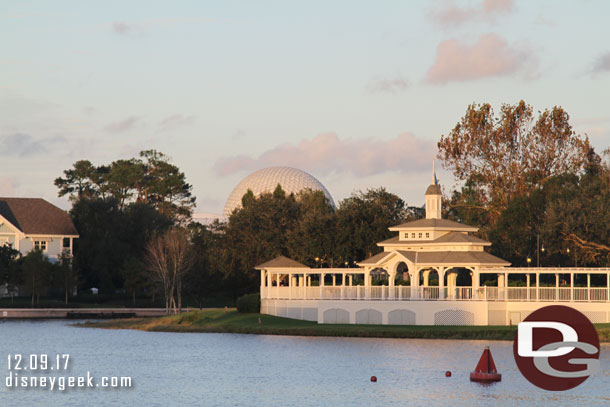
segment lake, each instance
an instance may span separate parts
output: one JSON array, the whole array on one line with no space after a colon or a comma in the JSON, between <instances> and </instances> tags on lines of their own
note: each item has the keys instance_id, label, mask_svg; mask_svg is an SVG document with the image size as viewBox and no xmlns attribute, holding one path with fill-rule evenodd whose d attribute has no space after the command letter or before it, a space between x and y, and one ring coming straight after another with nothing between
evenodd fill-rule
<instances>
[{"instance_id":1,"label":"lake","mask_svg":"<svg viewBox=\"0 0 610 407\"><path fill-rule=\"evenodd\" d=\"M524 379L516 368L512 353L512 342L392 339L295 337L219 334L160 333L79 328L70 325L75 321L54 320L30 321L0 321L0 406L107 406L111 405L154 406L470 406L610 406L610 346L603 344L601 352L601 373L591 377L577 388L564 392L549 392L536 388ZM95 377L130 376L132 388L75 388L62 391L37 388L6 388L9 354L34 355L46 354L51 361L58 354L69 354L68 370L33 374L21 371L26 376L91 375ZM485 345L489 345L503 381L485 387L469 381L469 373L476 365ZM375 384L369 381L373 374L379 379ZM452 377L445 378L445 370L452 371Z\"/></svg>"}]
</instances>

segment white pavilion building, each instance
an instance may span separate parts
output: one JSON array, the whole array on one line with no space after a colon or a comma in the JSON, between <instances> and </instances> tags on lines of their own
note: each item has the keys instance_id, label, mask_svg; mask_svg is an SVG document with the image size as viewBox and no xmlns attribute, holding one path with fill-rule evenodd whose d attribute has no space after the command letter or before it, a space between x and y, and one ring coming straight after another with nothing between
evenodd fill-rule
<instances>
[{"instance_id":1,"label":"white pavilion building","mask_svg":"<svg viewBox=\"0 0 610 407\"><path fill-rule=\"evenodd\" d=\"M443 219L441 215L442 190L434 176L434 182L426 189L426 218L390 227L398 235L377 244L385 250L358 263L359 268L311 268L282 256L255 267L261 271L261 312L265 314L328 323L435 325L506 325L519 323L533 311L546 305L566 303L584 313L594 323L610 322L609 282L610 268L553 268L539 267L513 268L509 263L484 251L491 243L470 235L479 228ZM525 274L526 287L508 287L508 274ZM606 281L605 287L591 287L591 274L604 274ZM554 275L555 287L541 286L539 281L542 274ZM576 274L587 274L587 287L574 287L574 279ZM481 286L481 275L491 276L497 286ZM387 284L373 285L373 275L387 276ZM560 279L570 282L569 286L560 286Z\"/></svg>"}]
</instances>

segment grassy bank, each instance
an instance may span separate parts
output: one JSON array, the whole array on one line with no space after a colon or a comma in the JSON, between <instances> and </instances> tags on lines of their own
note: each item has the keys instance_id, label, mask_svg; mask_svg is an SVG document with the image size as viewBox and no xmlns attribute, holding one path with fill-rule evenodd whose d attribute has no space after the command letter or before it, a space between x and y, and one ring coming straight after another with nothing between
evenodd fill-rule
<instances>
[{"instance_id":1,"label":"grassy bank","mask_svg":"<svg viewBox=\"0 0 610 407\"><path fill-rule=\"evenodd\" d=\"M516 327L498 326L407 326L318 324L314 322L296 320L265 315L253 314L242 314L232 310L226 312L222 309L214 310L194 311L178 315L155 318L138 318L84 323L80 326L110 329L134 329L146 331L178 332L221 333L232 333L278 335L313 336L403 338L452 339L514 340ZM610 324L600 324L596 326L601 340L610 343Z\"/></svg>"}]
</instances>

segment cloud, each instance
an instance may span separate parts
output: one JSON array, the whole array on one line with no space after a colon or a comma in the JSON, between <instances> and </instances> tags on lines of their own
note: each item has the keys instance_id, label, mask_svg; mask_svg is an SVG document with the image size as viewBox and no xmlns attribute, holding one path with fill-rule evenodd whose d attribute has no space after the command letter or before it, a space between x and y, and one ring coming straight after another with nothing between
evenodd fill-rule
<instances>
[{"instance_id":1,"label":"cloud","mask_svg":"<svg viewBox=\"0 0 610 407\"><path fill-rule=\"evenodd\" d=\"M185 116L180 114L176 114L167 117L160 121L159 126L159 131L166 131L173 130L180 127L187 126L193 124L197 120L197 116Z\"/></svg>"},{"instance_id":2,"label":"cloud","mask_svg":"<svg viewBox=\"0 0 610 407\"><path fill-rule=\"evenodd\" d=\"M115 21L111 23L111 30L118 35L125 36L137 33L142 33L150 28L157 27L169 27L177 25L206 23L214 20L209 18L195 17L169 17L171 18L166 18L143 20L135 22Z\"/></svg>"},{"instance_id":3,"label":"cloud","mask_svg":"<svg viewBox=\"0 0 610 407\"><path fill-rule=\"evenodd\" d=\"M0 156L9 156L26 157L49 152L54 147L58 145L63 145L66 141L65 137L59 136L48 137L36 139L28 134L18 133L14 133L8 135L0 136Z\"/></svg>"},{"instance_id":4,"label":"cloud","mask_svg":"<svg viewBox=\"0 0 610 407\"><path fill-rule=\"evenodd\" d=\"M506 76L520 71L526 73L533 68L533 59L531 53L527 50L518 48L510 45L502 38L496 34L490 33L481 36L477 42L472 45L461 43L455 39L445 40L439 43L435 61L427 73L426 79L428 83L442 84L452 81L469 81L487 77Z\"/></svg>"},{"instance_id":5,"label":"cloud","mask_svg":"<svg viewBox=\"0 0 610 407\"><path fill-rule=\"evenodd\" d=\"M598 58L593 68L593 72L595 73L599 73L606 72L610 71L610 52L606 52L599 57Z\"/></svg>"},{"instance_id":6,"label":"cloud","mask_svg":"<svg viewBox=\"0 0 610 407\"><path fill-rule=\"evenodd\" d=\"M494 22L497 16L508 14L514 10L514 4L513 0L486 0L473 7L463 7L459 6L454 3L446 3L439 7L432 9L428 12L428 18L440 26L445 29L456 27L468 22L476 21L487 22Z\"/></svg>"},{"instance_id":7,"label":"cloud","mask_svg":"<svg viewBox=\"0 0 610 407\"><path fill-rule=\"evenodd\" d=\"M117 21L112 23L112 29L115 34L122 35L127 35L133 32L135 32L134 31L136 27L134 25L124 22Z\"/></svg>"},{"instance_id":8,"label":"cloud","mask_svg":"<svg viewBox=\"0 0 610 407\"><path fill-rule=\"evenodd\" d=\"M409 81L401 75L397 75L392 78L386 78L376 79L370 82L367 86L366 90L370 93L395 93L403 91L407 89L409 85Z\"/></svg>"},{"instance_id":9,"label":"cloud","mask_svg":"<svg viewBox=\"0 0 610 407\"><path fill-rule=\"evenodd\" d=\"M118 122L111 123L104 127L104 130L111 133L121 133L133 129L140 120L137 116L130 116Z\"/></svg>"},{"instance_id":10,"label":"cloud","mask_svg":"<svg viewBox=\"0 0 610 407\"><path fill-rule=\"evenodd\" d=\"M436 148L434 142L419 138L410 133L403 133L390 140L383 140L376 138L372 138L361 140L342 140L334 133L323 133L311 139L301 140L297 145L286 143L266 151L256 158L245 155L220 158L214 165L214 169L217 174L223 176L229 175L242 171L250 171L261 168L276 165L281 166L286 165L295 167L318 174L341 173L349 173L359 176L368 176L388 172L398 171L404 173L411 171L418 171L429 167L431 160L436 156Z\"/></svg>"}]
</instances>

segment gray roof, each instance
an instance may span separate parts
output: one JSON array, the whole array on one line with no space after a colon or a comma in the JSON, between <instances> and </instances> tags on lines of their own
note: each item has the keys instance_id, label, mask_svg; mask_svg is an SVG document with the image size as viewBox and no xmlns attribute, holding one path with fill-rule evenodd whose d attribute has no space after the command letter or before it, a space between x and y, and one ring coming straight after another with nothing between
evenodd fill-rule
<instances>
[{"instance_id":1,"label":"gray roof","mask_svg":"<svg viewBox=\"0 0 610 407\"><path fill-rule=\"evenodd\" d=\"M382 259L392 253L390 252L381 252L364 260L357 263L358 265L362 265L375 264Z\"/></svg>"},{"instance_id":2,"label":"gray roof","mask_svg":"<svg viewBox=\"0 0 610 407\"><path fill-rule=\"evenodd\" d=\"M484 251L443 251L437 252L433 251L425 252L401 251L397 252L416 264L444 264L467 265L510 265L510 263L502 259L492 255Z\"/></svg>"},{"instance_id":3,"label":"gray roof","mask_svg":"<svg viewBox=\"0 0 610 407\"><path fill-rule=\"evenodd\" d=\"M385 257L393 253L397 253L407 259L411 262L418 265L439 265L444 264L470 266L488 265L499 266L509 266L511 263L483 251L428 251L424 252L406 251L392 251L390 252L382 252L363 261L358 263L360 265L375 265Z\"/></svg>"},{"instance_id":4,"label":"gray roof","mask_svg":"<svg viewBox=\"0 0 610 407\"><path fill-rule=\"evenodd\" d=\"M477 231L478 228L449 220L445 219L421 219L419 220L413 221L390 227L389 230L400 229L414 229L431 228L446 229L466 231Z\"/></svg>"},{"instance_id":5,"label":"gray roof","mask_svg":"<svg viewBox=\"0 0 610 407\"><path fill-rule=\"evenodd\" d=\"M464 233L454 232L450 232L434 240L399 240L399 236L395 236L391 238L378 243L378 245L382 246L390 244L419 245L442 243L472 243L484 245L491 245L491 243L487 241L478 238Z\"/></svg>"},{"instance_id":6,"label":"gray roof","mask_svg":"<svg viewBox=\"0 0 610 407\"><path fill-rule=\"evenodd\" d=\"M37 198L0 198L0 215L23 233L31 235L64 235L78 236L78 232L75 227L68 213L43 199Z\"/></svg>"},{"instance_id":7,"label":"gray roof","mask_svg":"<svg viewBox=\"0 0 610 407\"><path fill-rule=\"evenodd\" d=\"M486 244L491 244L490 242L486 241L475 236L472 236L464 233L454 232L450 232L433 241L436 243L473 243L485 245Z\"/></svg>"},{"instance_id":8,"label":"gray roof","mask_svg":"<svg viewBox=\"0 0 610 407\"><path fill-rule=\"evenodd\" d=\"M278 256L278 257L257 266L254 268L260 270L260 269L279 268L307 268L307 266L300 263L284 256Z\"/></svg>"}]
</instances>

